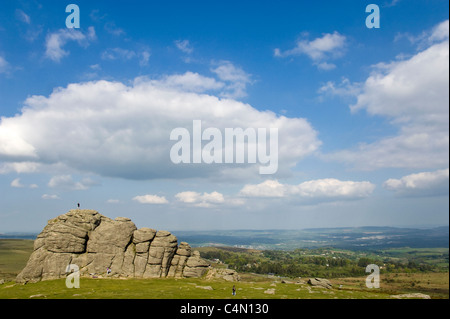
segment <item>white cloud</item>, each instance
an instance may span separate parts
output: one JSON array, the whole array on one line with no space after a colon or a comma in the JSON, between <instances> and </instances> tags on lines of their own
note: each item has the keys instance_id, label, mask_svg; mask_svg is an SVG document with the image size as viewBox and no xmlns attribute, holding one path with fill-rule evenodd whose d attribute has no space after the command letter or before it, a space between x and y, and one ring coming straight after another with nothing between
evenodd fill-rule
<instances>
[{"instance_id":1,"label":"white cloud","mask_svg":"<svg viewBox=\"0 0 450 319\"><path fill-rule=\"evenodd\" d=\"M332 63L322 62L317 64L318 69L328 71L328 70L332 70L336 68L336 65Z\"/></svg>"},{"instance_id":2,"label":"white cloud","mask_svg":"<svg viewBox=\"0 0 450 319\"><path fill-rule=\"evenodd\" d=\"M288 191L287 190L287 186L280 183L276 180L267 180L259 184L249 184L244 186L240 191L240 195L244 196L253 197L283 197L287 196Z\"/></svg>"},{"instance_id":3,"label":"white cloud","mask_svg":"<svg viewBox=\"0 0 450 319\"><path fill-rule=\"evenodd\" d=\"M58 88L49 96L32 96L27 99L21 113L17 116L0 118L0 161L4 162L3 169L19 168L20 163L29 168L38 171L44 166L61 165L60 176L75 172L130 179L145 179L164 178L181 179L195 176L200 178L211 177L242 179L258 176L259 163L243 165L231 164L207 164L175 165L170 160L170 149L176 143L170 140L170 132L176 128L185 127L192 131L192 120L201 119L203 128L214 127L223 132L225 128L278 128L278 175L290 175L290 168L306 156L315 152L321 144L317 137L317 133L305 119L279 116L269 111L260 111L247 104L229 99L222 99L199 91L218 86L215 81L187 72L184 76L163 79L159 81L139 78L130 86L117 82L101 81L71 84L64 88ZM194 87L197 92L189 92L185 87L186 78L197 80L199 84ZM178 87L172 87L174 82L179 83Z\"/></svg>"},{"instance_id":4,"label":"white cloud","mask_svg":"<svg viewBox=\"0 0 450 319\"><path fill-rule=\"evenodd\" d=\"M21 183L20 178L16 178L11 182L10 186L16 188L21 188L28 187L32 189L38 188L38 185L36 184L32 184L28 185L28 186Z\"/></svg>"},{"instance_id":5,"label":"white cloud","mask_svg":"<svg viewBox=\"0 0 450 319\"><path fill-rule=\"evenodd\" d=\"M151 55L149 48L145 48L139 51L132 50L120 48L119 46L115 48L109 48L102 52L101 57L104 60L114 61L117 60L128 61L133 59L137 59L140 66L147 66Z\"/></svg>"},{"instance_id":6,"label":"white cloud","mask_svg":"<svg viewBox=\"0 0 450 319\"><path fill-rule=\"evenodd\" d=\"M165 76L161 79L157 81L153 81L153 84L162 87L167 87L184 91L191 92L196 92L200 93L212 90L218 90L224 87L226 85L223 83L218 81L213 78L206 77L199 74L187 71L185 74L180 74Z\"/></svg>"},{"instance_id":7,"label":"white cloud","mask_svg":"<svg viewBox=\"0 0 450 319\"><path fill-rule=\"evenodd\" d=\"M115 60L120 59L125 60L129 60L133 58L137 57L137 55L135 51L117 47L115 48L110 48L106 50L102 53L101 58L105 60Z\"/></svg>"},{"instance_id":8,"label":"white cloud","mask_svg":"<svg viewBox=\"0 0 450 319\"><path fill-rule=\"evenodd\" d=\"M392 0L389 2L384 3L382 7L393 7L397 5L401 0Z\"/></svg>"},{"instance_id":9,"label":"white cloud","mask_svg":"<svg viewBox=\"0 0 450 319\"><path fill-rule=\"evenodd\" d=\"M12 172L21 173L33 173L38 171L41 165L39 163L29 162L7 162L5 163L0 163L0 174L7 174ZM0 141L0 146L1 144L1 139Z\"/></svg>"},{"instance_id":10,"label":"white cloud","mask_svg":"<svg viewBox=\"0 0 450 319\"><path fill-rule=\"evenodd\" d=\"M107 22L106 24L105 22L104 28L107 32L115 36L118 36L125 35L125 31L122 29L116 26L114 22ZM92 15L95 17L96 12L95 14L94 10L91 14Z\"/></svg>"},{"instance_id":11,"label":"white cloud","mask_svg":"<svg viewBox=\"0 0 450 319\"><path fill-rule=\"evenodd\" d=\"M9 66L9 64L4 57L0 56L0 74L4 73L8 70Z\"/></svg>"},{"instance_id":12,"label":"white cloud","mask_svg":"<svg viewBox=\"0 0 450 319\"><path fill-rule=\"evenodd\" d=\"M53 61L58 62L65 56L69 55L69 52L64 50L63 47L67 42L72 41L76 41L79 45L83 47L87 47L91 41L95 40L96 36L94 27L89 27L87 33L85 34L82 32L72 28L61 29L56 32L48 34L46 38L46 49L45 56Z\"/></svg>"},{"instance_id":13,"label":"white cloud","mask_svg":"<svg viewBox=\"0 0 450 319\"><path fill-rule=\"evenodd\" d=\"M51 178L48 184L49 187L67 190L86 190L90 188L91 186L98 185L98 183L94 181L89 178L85 178L81 181L80 182L76 182L73 180L71 175L59 175Z\"/></svg>"},{"instance_id":14,"label":"white cloud","mask_svg":"<svg viewBox=\"0 0 450 319\"><path fill-rule=\"evenodd\" d=\"M106 203L111 204L116 204L120 203L120 200L116 199L108 199L106 202Z\"/></svg>"},{"instance_id":15,"label":"white cloud","mask_svg":"<svg viewBox=\"0 0 450 319\"><path fill-rule=\"evenodd\" d=\"M18 20L27 24L30 24L31 22L30 16L28 15L23 11L19 9L16 9L16 16Z\"/></svg>"},{"instance_id":16,"label":"white cloud","mask_svg":"<svg viewBox=\"0 0 450 319\"><path fill-rule=\"evenodd\" d=\"M418 50L422 50L428 47L433 44L447 40L448 40L449 36L449 20L446 20L436 25L433 29L424 31L418 35L412 35L409 33L398 33L395 37L394 41L398 41L403 38L405 38L411 43L416 45Z\"/></svg>"},{"instance_id":17,"label":"white cloud","mask_svg":"<svg viewBox=\"0 0 450 319\"><path fill-rule=\"evenodd\" d=\"M325 84L319 88L318 93L321 94L326 94L334 96L344 97L353 97L358 95L361 91L361 85L358 83L351 83L349 79L344 77L341 81L341 83L336 84L335 82L329 81Z\"/></svg>"},{"instance_id":18,"label":"white cloud","mask_svg":"<svg viewBox=\"0 0 450 319\"><path fill-rule=\"evenodd\" d=\"M408 175L398 179L389 179L382 185L387 189L395 192L400 195L413 196L421 196L444 195L449 193L449 168L430 172L424 172Z\"/></svg>"},{"instance_id":19,"label":"white cloud","mask_svg":"<svg viewBox=\"0 0 450 319\"><path fill-rule=\"evenodd\" d=\"M336 179L328 178L308 181L297 185L282 184L276 180L267 180L259 184L254 185L250 184L243 187L240 192L240 196L251 197L297 197L305 199L317 198L322 199L334 199L338 200L343 199L354 199L367 197L372 193L375 187L372 183L366 181L362 182L346 181L341 181Z\"/></svg>"},{"instance_id":20,"label":"white cloud","mask_svg":"<svg viewBox=\"0 0 450 319\"><path fill-rule=\"evenodd\" d=\"M294 194L298 194L302 197L314 197L325 198L329 197L336 198L363 198L369 196L375 188L375 185L366 181L361 182L347 181L342 181L335 179L329 178L327 179L322 179L305 182L298 185L292 190Z\"/></svg>"},{"instance_id":21,"label":"white cloud","mask_svg":"<svg viewBox=\"0 0 450 319\"><path fill-rule=\"evenodd\" d=\"M426 49L405 60L378 64L370 77L362 84L347 84L341 87L340 91L332 84L328 84L322 88L323 92L334 92L338 94L353 93L358 101L349 107L353 113L364 109L368 114L387 118L394 127L398 128L398 134L378 139L371 143L362 143L356 149L337 152L326 156L327 158L350 163L361 169L372 169L389 167L408 168L436 168L448 165L449 149L449 53L448 28L444 37L441 27L437 27L432 34L438 34L437 38L446 40L432 45Z\"/></svg>"},{"instance_id":22,"label":"white cloud","mask_svg":"<svg viewBox=\"0 0 450 319\"><path fill-rule=\"evenodd\" d=\"M144 50L138 54L139 58L139 64L140 66L144 66L148 65L149 59L151 55L151 54L149 50Z\"/></svg>"},{"instance_id":23,"label":"white cloud","mask_svg":"<svg viewBox=\"0 0 450 319\"><path fill-rule=\"evenodd\" d=\"M177 40L174 42L177 48L181 51L187 54L191 54L192 53L194 49L192 47L189 42L189 40Z\"/></svg>"},{"instance_id":24,"label":"white cloud","mask_svg":"<svg viewBox=\"0 0 450 319\"><path fill-rule=\"evenodd\" d=\"M449 39L449 20L445 20L433 28L429 37L429 41L432 42L437 42L447 40Z\"/></svg>"},{"instance_id":25,"label":"white cloud","mask_svg":"<svg viewBox=\"0 0 450 319\"><path fill-rule=\"evenodd\" d=\"M60 197L56 195L52 194L44 194L43 196L42 194L42 199L47 200L56 200L60 199Z\"/></svg>"},{"instance_id":26,"label":"white cloud","mask_svg":"<svg viewBox=\"0 0 450 319\"><path fill-rule=\"evenodd\" d=\"M218 77L218 78L226 83L225 90L220 95L227 98L241 98L247 96L246 89L247 85L252 83L251 79L251 75L247 73L241 68L234 65L229 61L219 61L221 62L215 63L214 68L211 68L211 72L215 73Z\"/></svg>"},{"instance_id":27,"label":"white cloud","mask_svg":"<svg viewBox=\"0 0 450 319\"><path fill-rule=\"evenodd\" d=\"M326 60L333 59L343 56L346 43L346 37L336 32L323 34L323 36L310 41L305 39L298 40L296 46L292 49L282 52L278 47L274 51L274 57L285 57L302 55L303 54L308 56L319 69L326 70L334 69L336 65L326 62Z\"/></svg>"},{"instance_id":28,"label":"white cloud","mask_svg":"<svg viewBox=\"0 0 450 319\"><path fill-rule=\"evenodd\" d=\"M26 186L24 185L20 182L20 178L17 178L13 180L10 185L12 187L18 188L22 188Z\"/></svg>"},{"instance_id":29,"label":"white cloud","mask_svg":"<svg viewBox=\"0 0 450 319\"><path fill-rule=\"evenodd\" d=\"M1 116L0 121L0 154L5 154L8 159L21 158L27 158L32 159L36 158L35 149L34 147L22 139L18 134L16 125L9 119Z\"/></svg>"},{"instance_id":30,"label":"white cloud","mask_svg":"<svg viewBox=\"0 0 450 319\"><path fill-rule=\"evenodd\" d=\"M165 204L169 203L167 199L163 196L162 196L147 194L148 195L143 195L134 197L133 200L140 202L138 203L147 204Z\"/></svg>"},{"instance_id":31,"label":"white cloud","mask_svg":"<svg viewBox=\"0 0 450 319\"><path fill-rule=\"evenodd\" d=\"M189 191L184 191L186 192L181 192L175 195L178 201L189 204L192 204L197 207L211 207L216 204L220 204L225 202L224 195L215 191L210 193L205 192L202 194L197 192Z\"/></svg>"}]
</instances>

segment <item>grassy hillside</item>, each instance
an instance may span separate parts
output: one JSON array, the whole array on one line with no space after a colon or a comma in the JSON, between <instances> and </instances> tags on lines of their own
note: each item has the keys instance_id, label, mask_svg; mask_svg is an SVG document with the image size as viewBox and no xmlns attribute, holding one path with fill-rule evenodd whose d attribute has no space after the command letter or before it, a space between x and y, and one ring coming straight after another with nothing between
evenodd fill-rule
<instances>
[{"instance_id":1,"label":"grassy hillside","mask_svg":"<svg viewBox=\"0 0 450 319\"><path fill-rule=\"evenodd\" d=\"M247 272L241 272L241 282L227 282L219 279L209 280L203 278L191 279L160 278L156 279L102 279L80 278L80 288L67 289L64 279L17 285L13 281L15 277L25 265L32 251L33 240L0 240L0 278L6 281L0 285L0 299L19 298L41 298L52 299L56 298L105 299L115 298L122 299L139 299L143 298L156 299L226 299L230 298L255 299L273 298L278 299L383 299L388 298L392 295L418 292L427 294L434 298L449 298L449 272L386 273L381 275L381 289L369 289L365 287L365 276L335 278L329 280L333 283L334 289L315 288L307 284L307 278L290 277L280 277L276 275L258 274ZM288 260L286 255L281 252L276 252L231 248L204 247L199 249L203 255L208 253L227 252L236 260L246 262L246 258L253 258L260 262L266 261ZM420 250L414 253L409 248L398 251L387 251L395 256L402 255L423 255L435 257L446 252L441 250ZM361 252L341 251L333 252L333 257L343 257L348 255L349 260L359 260ZM323 250L308 250L308 253L320 258L327 258ZM216 260L214 267L228 267L222 261ZM231 296L231 290L234 284L237 289L237 296ZM300 250L296 253L306 253L306 251Z\"/></svg>"},{"instance_id":2,"label":"grassy hillside","mask_svg":"<svg viewBox=\"0 0 450 319\"><path fill-rule=\"evenodd\" d=\"M7 281L13 280L17 275L25 266L27 262L29 257L33 250L33 240L13 239L0 239L0 279Z\"/></svg>"},{"instance_id":3,"label":"grassy hillside","mask_svg":"<svg viewBox=\"0 0 450 319\"><path fill-rule=\"evenodd\" d=\"M271 280L259 281L246 281L234 283L218 280L208 281L201 279L175 279L171 278L151 279L129 279L125 280L115 279L100 279L80 278L80 288L67 289L65 285L65 280L54 280L41 282L33 284L21 285L6 284L0 287L0 298L55 298L59 299L64 298L101 299L105 298L134 299L144 298L155 299L224 299L233 298L252 299L279 298L299 299L331 299L336 298L343 299L352 298L373 299L388 298L389 294L377 291L344 290L316 288L311 287L305 283L300 284L275 282ZM236 297L231 296L232 284L236 285L237 293Z\"/></svg>"}]
</instances>

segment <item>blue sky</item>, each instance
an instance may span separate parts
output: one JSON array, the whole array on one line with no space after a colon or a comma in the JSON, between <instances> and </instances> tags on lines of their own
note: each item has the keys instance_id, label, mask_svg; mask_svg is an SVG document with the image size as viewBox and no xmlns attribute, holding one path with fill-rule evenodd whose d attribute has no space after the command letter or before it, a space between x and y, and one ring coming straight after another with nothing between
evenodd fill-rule
<instances>
[{"instance_id":1,"label":"blue sky","mask_svg":"<svg viewBox=\"0 0 450 319\"><path fill-rule=\"evenodd\" d=\"M95 209L109 217L128 216L138 225L168 230L300 228L375 225L400 226L448 225L449 193L449 126L448 1L420 1L388 0L379 2L359 1L72 1L3 1L0 5L0 231L39 231L47 220L74 208L79 201L82 207ZM204 128L277 128L279 133L278 171L271 175L258 174L258 164L173 164L170 158L170 132L179 126L192 130L192 120L201 120ZM67 29L65 7L75 2L80 8L80 28ZM380 8L380 28L367 29L365 8L372 2Z\"/></svg>"}]
</instances>

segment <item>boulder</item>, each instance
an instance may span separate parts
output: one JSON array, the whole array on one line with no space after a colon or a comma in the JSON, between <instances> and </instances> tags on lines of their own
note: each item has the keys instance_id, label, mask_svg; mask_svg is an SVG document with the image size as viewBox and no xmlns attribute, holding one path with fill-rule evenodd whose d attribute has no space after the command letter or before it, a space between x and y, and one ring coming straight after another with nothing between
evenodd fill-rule
<instances>
[{"instance_id":1,"label":"boulder","mask_svg":"<svg viewBox=\"0 0 450 319\"><path fill-rule=\"evenodd\" d=\"M191 256L191 248L188 243L183 242L179 245L176 237L168 231L145 228L137 229L135 225L129 218L119 217L112 219L102 215L93 210L86 210L76 209L50 220L36 239L34 243L34 249L25 267L16 278L16 282L21 283L62 278L67 276L66 269L69 264L74 264L79 267L81 276L99 276L106 275L107 268L111 269L111 275L115 277L201 277L210 265L196 253Z\"/></svg>"},{"instance_id":2,"label":"boulder","mask_svg":"<svg viewBox=\"0 0 450 319\"><path fill-rule=\"evenodd\" d=\"M186 277L202 277L207 271L210 265L205 260L200 257L200 253L198 251L194 251L192 255L188 258L185 266L183 272L183 276Z\"/></svg>"},{"instance_id":3,"label":"boulder","mask_svg":"<svg viewBox=\"0 0 450 319\"><path fill-rule=\"evenodd\" d=\"M148 242L152 241L155 236L157 231L156 230L144 227L145 228L141 228L134 231L133 236L133 242L136 244L141 243Z\"/></svg>"},{"instance_id":4,"label":"boulder","mask_svg":"<svg viewBox=\"0 0 450 319\"><path fill-rule=\"evenodd\" d=\"M330 281L326 279L318 278L310 278L307 283L314 287L319 287L329 289L333 288L332 287L332 285Z\"/></svg>"},{"instance_id":5,"label":"boulder","mask_svg":"<svg viewBox=\"0 0 450 319\"><path fill-rule=\"evenodd\" d=\"M265 290L264 293L267 294L275 294L275 291L277 291L273 288L272 288Z\"/></svg>"},{"instance_id":6,"label":"boulder","mask_svg":"<svg viewBox=\"0 0 450 319\"><path fill-rule=\"evenodd\" d=\"M209 280L214 279L222 279L229 282L240 281L240 277L236 271L231 269L217 268L209 268L209 269L205 276L205 279Z\"/></svg>"}]
</instances>

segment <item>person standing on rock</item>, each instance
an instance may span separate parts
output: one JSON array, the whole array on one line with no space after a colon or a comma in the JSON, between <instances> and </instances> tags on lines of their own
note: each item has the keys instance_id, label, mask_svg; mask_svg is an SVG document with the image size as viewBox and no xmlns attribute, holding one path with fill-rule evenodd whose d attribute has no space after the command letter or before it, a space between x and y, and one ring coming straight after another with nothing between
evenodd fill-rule
<instances>
[{"instance_id":1,"label":"person standing on rock","mask_svg":"<svg viewBox=\"0 0 450 319\"><path fill-rule=\"evenodd\" d=\"M80 207L80 203L77 203L78 210Z\"/></svg>"}]
</instances>

